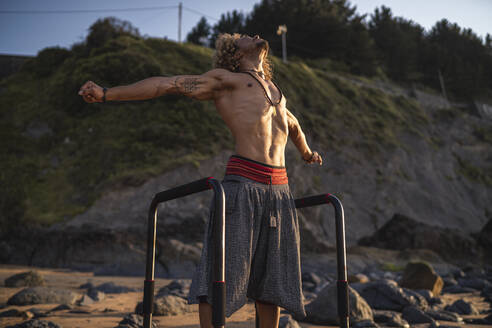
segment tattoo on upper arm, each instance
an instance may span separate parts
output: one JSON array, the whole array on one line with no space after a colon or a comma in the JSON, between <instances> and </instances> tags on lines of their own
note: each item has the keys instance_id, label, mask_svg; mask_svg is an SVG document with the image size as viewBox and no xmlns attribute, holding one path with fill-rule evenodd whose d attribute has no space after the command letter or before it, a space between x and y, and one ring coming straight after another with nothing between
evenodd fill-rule
<instances>
[{"instance_id":1,"label":"tattoo on upper arm","mask_svg":"<svg viewBox=\"0 0 492 328\"><path fill-rule=\"evenodd\" d=\"M183 77L184 81L178 84L178 80L182 78L177 77L174 81L174 84L177 90L181 90L180 91L185 94L191 93L199 89L199 85L204 83L205 82L199 80L199 78L184 78Z\"/></svg>"}]
</instances>

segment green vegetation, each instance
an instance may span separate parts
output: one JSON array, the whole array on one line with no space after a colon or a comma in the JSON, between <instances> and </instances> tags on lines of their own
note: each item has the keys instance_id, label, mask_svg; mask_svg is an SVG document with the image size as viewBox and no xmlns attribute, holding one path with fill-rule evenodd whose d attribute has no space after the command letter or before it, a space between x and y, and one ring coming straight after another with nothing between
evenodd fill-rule
<instances>
[{"instance_id":1,"label":"green vegetation","mask_svg":"<svg viewBox=\"0 0 492 328\"><path fill-rule=\"evenodd\" d=\"M404 270L405 269L405 265L400 265L389 262L383 262L385 263L381 264L381 270L385 271L396 272L400 272Z\"/></svg>"},{"instance_id":2,"label":"green vegetation","mask_svg":"<svg viewBox=\"0 0 492 328\"><path fill-rule=\"evenodd\" d=\"M187 163L197 166L200 160L210 157L224 149L232 149L234 141L211 102L200 102L177 96L167 96L147 101L98 104L86 104L77 93L81 85L89 79L105 86L129 84L148 77L159 75L199 74L211 69L212 50L191 44L179 45L173 42L155 38L143 38L130 26L110 20L110 24L99 21L91 27L91 33L85 41L74 45L70 49L47 48L25 64L20 72L0 81L2 100L0 107L1 127L0 230L22 223L51 224L83 212L105 191L126 186L138 186L150 178ZM326 64L337 65L331 61L318 60L312 65L299 59L286 65L273 56L275 78L288 99L288 107L299 119L306 133L320 145L331 148L352 147L367 157L376 156L381 150L399 146L398 134L404 131L416 132L419 126L427 124L428 118L414 100L399 96L390 96L377 89L357 86L349 80L359 79L346 73L334 74Z\"/></svg>"}]
</instances>

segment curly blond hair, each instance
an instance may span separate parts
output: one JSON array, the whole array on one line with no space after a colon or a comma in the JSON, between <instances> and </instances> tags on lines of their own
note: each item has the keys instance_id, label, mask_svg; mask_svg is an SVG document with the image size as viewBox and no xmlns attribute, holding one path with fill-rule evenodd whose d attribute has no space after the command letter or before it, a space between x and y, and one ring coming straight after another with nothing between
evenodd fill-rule
<instances>
[{"instance_id":1,"label":"curly blond hair","mask_svg":"<svg viewBox=\"0 0 492 328\"><path fill-rule=\"evenodd\" d=\"M238 51L238 48L234 41L241 37L241 34L237 33L230 34L228 33L224 33L219 35L215 43L216 52L214 53L213 64L215 68L223 68L236 73L239 69L239 67L241 56ZM263 64L262 66L266 79L269 80L272 78L272 66L267 54L263 60Z\"/></svg>"}]
</instances>

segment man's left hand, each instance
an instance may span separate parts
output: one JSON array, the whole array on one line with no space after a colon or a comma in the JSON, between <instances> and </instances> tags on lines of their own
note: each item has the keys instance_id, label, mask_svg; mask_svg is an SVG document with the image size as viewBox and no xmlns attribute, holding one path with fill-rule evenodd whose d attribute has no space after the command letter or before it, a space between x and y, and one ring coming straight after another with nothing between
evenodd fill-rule
<instances>
[{"instance_id":1,"label":"man's left hand","mask_svg":"<svg viewBox=\"0 0 492 328\"><path fill-rule=\"evenodd\" d=\"M311 153L310 157L306 158L308 159L304 158L304 159L308 164L319 163L319 165L322 165L322 157L318 154L319 153L315 151Z\"/></svg>"}]
</instances>

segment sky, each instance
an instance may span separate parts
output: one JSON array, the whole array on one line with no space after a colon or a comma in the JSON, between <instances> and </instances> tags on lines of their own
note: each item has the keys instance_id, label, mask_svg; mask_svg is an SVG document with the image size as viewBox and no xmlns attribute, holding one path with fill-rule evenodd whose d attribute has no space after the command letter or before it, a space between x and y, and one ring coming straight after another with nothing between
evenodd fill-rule
<instances>
[{"instance_id":1,"label":"sky","mask_svg":"<svg viewBox=\"0 0 492 328\"><path fill-rule=\"evenodd\" d=\"M89 26L99 18L110 16L129 21L144 35L155 37L166 37L172 40L178 40L178 5L181 0L108 0L104 1L88 0L83 1L65 0L0 0L0 54L36 55L43 48L57 46L68 48L74 43L83 40L87 35ZM463 28L470 28L484 39L487 33L492 34L492 0L351 0L350 4L356 6L359 14L373 13L375 8L384 5L391 8L394 16L401 16L418 23L428 30L439 20L445 18ZM204 14L208 21L212 26L222 14L235 9L247 14L259 0L183 0L182 27L182 39L185 40L187 34ZM84 10L87 12L77 13L70 12L62 13L40 13L40 11L72 11ZM106 11L109 9L130 9L126 11ZM136 10L133 8L149 8L153 10Z\"/></svg>"}]
</instances>

